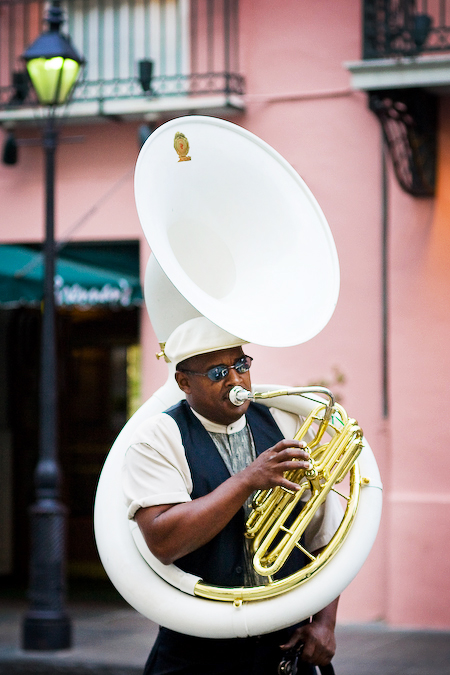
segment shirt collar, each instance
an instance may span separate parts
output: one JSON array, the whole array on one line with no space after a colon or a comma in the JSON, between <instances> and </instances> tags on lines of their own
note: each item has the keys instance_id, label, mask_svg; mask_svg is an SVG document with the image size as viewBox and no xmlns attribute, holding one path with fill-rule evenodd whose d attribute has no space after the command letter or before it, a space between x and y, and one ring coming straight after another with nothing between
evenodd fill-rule
<instances>
[{"instance_id":1,"label":"shirt collar","mask_svg":"<svg viewBox=\"0 0 450 675\"><path fill-rule=\"evenodd\" d=\"M235 422L229 425L224 425L218 424L209 420L201 415L191 408L191 410L193 413L199 420L208 432L214 433L218 433L231 434L241 431L246 425L246 418L245 413Z\"/></svg>"}]
</instances>

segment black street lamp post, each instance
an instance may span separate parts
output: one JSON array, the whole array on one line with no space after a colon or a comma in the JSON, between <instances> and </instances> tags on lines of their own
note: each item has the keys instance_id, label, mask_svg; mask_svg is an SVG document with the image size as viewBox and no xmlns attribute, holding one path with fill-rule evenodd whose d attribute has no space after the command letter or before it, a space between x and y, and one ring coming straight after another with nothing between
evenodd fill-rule
<instances>
[{"instance_id":1,"label":"black street lamp post","mask_svg":"<svg viewBox=\"0 0 450 675\"><path fill-rule=\"evenodd\" d=\"M35 650L50 650L65 649L71 647L71 624L65 608L66 563L65 546L66 512L60 500L57 430L57 369L55 323L54 279L55 262L54 217L55 155L57 144L57 131L55 125L56 106L66 102L75 84L80 68L84 62L73 47L68 37L60 33L63 17L58 0L54 0L48 12L47 20L49 27L23 54L31 80L40 103L48 107L48 114L43 135L43 144L45 156L45 188L46 198L44 259L45 263L44 294L41 348L39 457L35 475L36 500L31 509L31 547L30 560L29 607L24 619L22 642L24 649Z\"/></svg>"}]
</instances>

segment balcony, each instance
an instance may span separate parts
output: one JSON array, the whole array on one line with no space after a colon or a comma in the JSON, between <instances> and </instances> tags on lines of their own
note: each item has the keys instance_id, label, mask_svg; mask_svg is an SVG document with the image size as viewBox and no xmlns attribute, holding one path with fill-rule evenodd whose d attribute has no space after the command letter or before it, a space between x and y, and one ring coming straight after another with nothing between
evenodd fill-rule
<instances>
[{"instance_id":1,"label":"balcony","mask_svg":"<svg viewBox=\"0 0 450 675\"><path fill-rule=\"evenodd\" d=\"M437 143L438 96L450 93L450 0L363 0L363 13L362 60L343 64L351 73L352 88L368 92L368 106L379 119L398 181L403 190L416 197L431 197L435 195Z\"/></svg>"},{"instance_id":2,"label":"balcony","mask_svg":"<svg viewBox=\"0 0 450 675\"><path fill-rule=\"evenodd\" d=\"M352 75L352 84L355 89L369 90L414 87L425 88L436 93L443 93L443 88L450 90L450 0L363 0L363 48L362 61L345 64Z\"/></svg>"},{"instance_id":3,"label":"balcony","mask_svg":"<svg viewBox=\"0 0 450 675\"><path fill-rule=\"evenodd\" d=\"M64 111L64 116L80 119L102 118L110 116L151 121L159 117L193 112L216 114L243 109L244 80L239 71L238 26L238 0L66 0L62 4L67 20L62 32L68 33L77 49L86 59L83 78L77 87L71 102ZM0 121L23 121L35 119L39 112L19 55L42 32L45 3L41 0L0 0Z\"/></svg>"},{"instance_id":4,"label":"balcony","mask_svg":"<svg viewBox=\"0 0 450 675\"><path fill-rule=\"evenodd\" d=\"M367 59L409 56L413 57L419 54L441 53L450 50L450 3L446 0L423 0L419 2L412 0L371 0L364 2L363 58Z\"/></svg>"}]
</instances>

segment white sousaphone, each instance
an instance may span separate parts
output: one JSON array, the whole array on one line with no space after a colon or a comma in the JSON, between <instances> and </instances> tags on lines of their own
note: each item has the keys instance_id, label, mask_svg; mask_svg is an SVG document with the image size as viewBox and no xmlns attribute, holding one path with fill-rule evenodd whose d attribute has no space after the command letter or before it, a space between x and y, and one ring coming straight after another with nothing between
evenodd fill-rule
<instances>
[{"instance_id":1,"label":"white sousaphone","mask_svg":"<svg viewBox=\"0 0 450 675\"><path fill-rule=\"evenodd\" d=\"M334 312L339 290L339 265L332 235L320 207L298 174L274 149L248 131L228 122L210 117L190 116L170 121L157 129L145 143L138 158L135 176L135 197L140 221L152 251L145 278L145 299L153 327L161 345L179 324L202 314L227 331L247 341L266 346L283 347L304 343L322 330ZM304 573L277 592L267 594L254 589L217 589L172 565L162 565L149 551L135 523L128 521L121 483L122 462L133 432L142 421L176 403L182 397L174 378L174 365L169 363L168 381L129 419L110 451L101 474L96 497L94 519L96 541L104 568L121 595L139 612L158 623L182 633L213 638L232 638L266 633L295 624L329 604L353 580L370 551L378 529L382 500L381 482L375 459L359 427L355 426L354 457L343 459L331 449L329 464L309 486L317 485L316 499L323 488L322 476L347 463L350 468L348 507L329 552L314 558ZM331 417L328 445L317 446L317 468L323 463L320 447L335 447L347 414L314 391L255 384L254 395L263 404L282 408L307 418L311 413L320 435L324 417Z\"/></svg>"}]
</instances>

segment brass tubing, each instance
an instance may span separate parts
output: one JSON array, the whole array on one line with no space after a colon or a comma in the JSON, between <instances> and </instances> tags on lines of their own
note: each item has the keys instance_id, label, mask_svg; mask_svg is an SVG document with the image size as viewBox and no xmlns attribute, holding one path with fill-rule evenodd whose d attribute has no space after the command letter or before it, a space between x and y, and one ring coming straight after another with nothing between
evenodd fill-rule
<instances>
[{"instance_id":1,"label":"brass tubing","mask_svg":"<svg viewBox=\"0 0 450 675\"><path fill-rule=\"evenodd\" d=\"M256 492L253 501L253 511L248 518L246 526L246 537L253 537L257 529L262 526L267 516L268 510L288 503L293 495L281 488L272 488ZM296 434L293 440L301 440L310 428L313 422L318 419L322 420L318 417L321 410L325 409L325 405L321 404L312 411ZM285 477L292 482L300 483L304 475L304 469L298 469L285 472ZM313 440L307 447L311 452L311 456L314 457L312 450L318 443L324 432L326 427L322 428L322 424ZM266 398L269 396L261 394L258 398Z\"/></svg>"},{"instance_id":2,"label":"brass tubing","mask_svg":"<svg viewBox=\"0 0 450 675\"><path fill-rule=\"evenodd\" d=\"M194 591L197 596L213 600L233 602L242 602L266 599L285 593L301 585L322 568L337 552L343 544L356 514L361 488L361 479L358 462L355 462L351 469L350 476L351 491L346 511L339 527L327 547L310 563L294 574L280 580L274 581L265 586L249 587L222 587L209 585L202 581L197 582Z\"/></svg>"},{"instance_id":3,"label":"brass tubing","mask_svg":"<svg viewBox=\"0 0 450 675\"><path fill-rule=\"evenodd\" d=\"M319 403L310 413L295 436L295 440L302 440L314 424L319 425L314 437L308 444L311 460L310 470L301 468L285 472L286 477L300 486L299 491L291 492L279 487L258 491L254 496L252 512L247 520L245 536L251 539L254 553L253 564L256 572L267 578L267 585L248 588L225 588L210 586L201 581L196 584L195 594L210 599L230 601L237 603L249 600L266 599L286 592L303 583L320 569L338 551L349 531L357 510L361 486L361 481L357 458L361 452L363 434L355 419L349 419L346 412L334 399L332 393L321 387L314 387L252 394L251 398L255 400L287 395L310 393L325 393L330 399L329 404ZM300 543L301 537L318 509L336 484L342 481L350 471L350 492L348 497L343 496L347 503L342 521L328 546L316 556L302 547ZM306 566L286 578L274 581L273 576L281 569L294 548L302 549L311 561ZM285 523L308 489L311 495L292 524L288 527ZM320 445L326 430L331 436L330 440ZM272 548L273 542L281 532L280 541Z\"/></svg>"},{"instance_id":4,"label":"brass tubing","mask_svg":"<svg viewBox=\"0 0 450 675\"><path fill-rule=\"evenodd\" d=\"M316 511L323 503L336 481L331 470L330 477L322 487L311 487L312 496L305 505L282 539L271 552L269 547L280 531L292 509L287 510L272 520L272 527L263 540L257 539L258 545L253 561L255 570L263 576L272 575L278 572L285 563L290 554L299 542L301 537L311 521ZM348 471L348 464L353 465L362 448L351 439L347 448L348 457L345 463L345 475ZM338 478L344 472L340 468Z\"/></svg>"},{"instance_id":5,"label":"brass tubing","mask_svg":"<svg viewBox=\"0 0 450 675\"><path fill-rule=\"evenodd\" d=\"M310 523L315 513L324 501L335 483L341 482L361 451L362 445L360 441L362 433L355 420L348 418L345 411L340 405L337 411L343 427L327 444L317 446L317 436L322 437L325 430L322 423L314 439L307 447L311 450L312 470L300 469L284 473L288 479L299 484L303 481L302 489L292 495L280 487L258 493L255 499L256 510L250 515L247 524L246 536L253 539L253 548L254 554L253 565L258 574L269 577L277 573L285 563L294 548L299 547L300 538ZM312 497L305 505L289 529L284 525L308 487L311 491ZM296 435L296 440L302 439L314 420L318 418L324 406L318 406L310 414ZM285 533L274 549L269 548L281 532Z\"/></svg>"}]
</instances>

